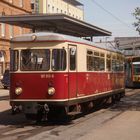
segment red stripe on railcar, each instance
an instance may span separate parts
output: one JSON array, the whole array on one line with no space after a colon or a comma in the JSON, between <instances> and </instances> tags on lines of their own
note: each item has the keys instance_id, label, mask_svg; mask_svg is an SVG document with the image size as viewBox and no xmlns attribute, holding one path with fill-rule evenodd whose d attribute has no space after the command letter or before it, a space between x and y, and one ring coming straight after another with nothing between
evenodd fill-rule
<instances>
[{"instance_id":1,"label":"red stripe on railcar","mask_svg":"<svg viewBox=\"0 0 140 140\"><path fill-rule=\"evenodd\" d=\"M107 73L101 72L103 73L93 72L89 73L83 72L81 72L76 73L13 73L11 74L11 78L12 84L11 82L10 98L13 99L62 99L66 99L73 98L81 96L85 96L99 93L122 88L124 87L124 74L122 73ZM48 88L51 87L51 86L55 88L56 92L53 96L48 95ZM22 94L18 95L15 94L15 88L18 87L22 87L23 91Z\"/></svg>"}]
</instances>

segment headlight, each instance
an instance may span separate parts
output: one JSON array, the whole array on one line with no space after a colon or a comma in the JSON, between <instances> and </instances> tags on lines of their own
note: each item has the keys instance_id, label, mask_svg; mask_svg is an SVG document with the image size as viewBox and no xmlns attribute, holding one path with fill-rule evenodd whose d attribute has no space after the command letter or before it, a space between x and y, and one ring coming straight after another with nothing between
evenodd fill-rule
<instances>
[{"instance_id":1,"label":"headlight","mask_svg":"<svg viewBox=\"0 0 140 140\"><path fill-rule=\"evenodd\" d=\"M18 95L20 95L22 92L23 91L21 87L17 87L15 90L15 94Z\"/></svg>"},{"instance_id":2,"label":"headlight","mask_svg":"<svg viewBox=\"0 0 140 140\"><path fill-rule=\"evenodd\" d=\"M55 88L51 87L49 88L48 89L48 94L50 95L54 95L55 91Z\"/></svg>"}]
</instances>

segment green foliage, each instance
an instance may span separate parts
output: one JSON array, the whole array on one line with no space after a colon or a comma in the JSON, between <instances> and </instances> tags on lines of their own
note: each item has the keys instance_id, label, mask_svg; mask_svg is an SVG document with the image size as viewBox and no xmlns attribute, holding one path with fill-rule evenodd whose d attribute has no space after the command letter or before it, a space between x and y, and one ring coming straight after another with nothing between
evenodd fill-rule
<instances>
[{"instance_id":1,"label":"green foliage","mask_svg":"<svg viewBox=\"0 0 140 140\"><path fill-rule=\"evenodd\" d=\"M133 15L136 19L136 23L135 21L134 24L133 24L136 29L136 31L138 31L140 35L140 7L136 7L134 12Z\"/></svg>"}]
</instances>

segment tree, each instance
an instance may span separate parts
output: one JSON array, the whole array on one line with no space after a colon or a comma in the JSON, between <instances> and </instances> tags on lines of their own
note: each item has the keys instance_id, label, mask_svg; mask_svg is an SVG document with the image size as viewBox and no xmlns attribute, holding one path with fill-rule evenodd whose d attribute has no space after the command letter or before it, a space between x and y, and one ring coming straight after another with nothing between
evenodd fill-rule
<instances>
[{"instance_id":1,"label":"tree","mask_svg":"<svg viewBox=\"0 0 140 140\"><path fill-rule=\"evenodd\" d=\"M136 29L136 31L138 31L140 35L140 7L136 7L135 9L135 13L134 11L133 15L136 19L136 23L135 21L134 24L133 24Z\"/></svg>"}]
</instances>

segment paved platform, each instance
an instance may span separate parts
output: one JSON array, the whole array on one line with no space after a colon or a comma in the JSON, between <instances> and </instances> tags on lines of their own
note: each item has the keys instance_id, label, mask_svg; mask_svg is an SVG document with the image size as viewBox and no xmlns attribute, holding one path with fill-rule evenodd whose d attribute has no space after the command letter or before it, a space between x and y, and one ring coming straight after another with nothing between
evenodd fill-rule
<instances>
[{"instance_id":1,"label":"paved platform","mask_svg":"<svg viewBox=\"0 0 140 140\"><path fill-rule=\"evenodd\" d=\"M9 96L9 89L4 89L0 88L0 97Z\"/></svg>"},{"instance_id":2,"label":"paved platform","mask_svg":"<svg viewBox=\"0 0 140 140\"><path fill-rule=\"evenodd\" d=\"M9 103L9 89L6 89L0 88L0 113L6 110L9 110L11 107Z\"/></svg>"},{"instance_id":3,"label":"paved platform","mask_svg":"<svg viewBox=\"0 0 140 140\"><path fill-rule=\"evenodd\" d=\"M119 116L115 118L110 121L106 122L105 124L98 128L94 130L92 130L87 134L86 134L82 137L81 137L77 140L140 140L140 111L126 111Z\"/></svg>"},{"instance_id":4,"label":"paved platform","mask_svg":"<svg viewBox=\"0 0 140 140\"><path fill-rule=\"evenodd\" d=\"M9 101L10 100L4 100L0 101L0 113L5 111L11 109L11 107Z\"/></svg>"}]
</instances>

